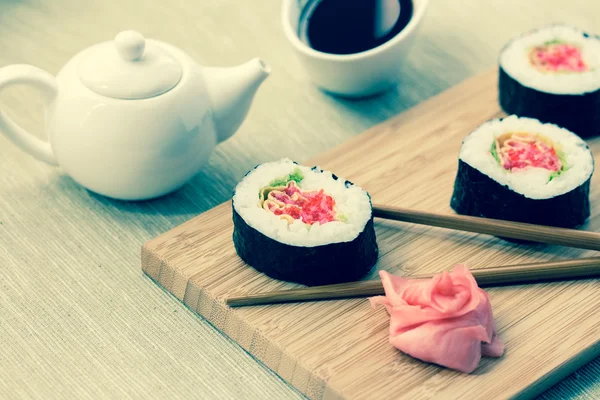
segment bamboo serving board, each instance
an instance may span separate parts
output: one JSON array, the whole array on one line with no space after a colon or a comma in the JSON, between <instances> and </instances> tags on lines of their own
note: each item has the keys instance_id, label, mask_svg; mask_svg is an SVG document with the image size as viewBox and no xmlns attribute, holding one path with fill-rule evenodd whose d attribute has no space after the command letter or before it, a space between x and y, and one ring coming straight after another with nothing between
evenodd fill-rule
<instances>
[{"instance_id":1,"label":"bamboo serving board","mask_svg":"<svg viewBox=\"0 0 600 400\"><path fill-rule=\"evenodd\" d=\"M600 354L600 281L588 280L517 286L488 289L499 333L506 345L506 354L500 359L484 358L475 373L467 375L418 361L398 351L388 343L388 315L383 307L372 309L366 299L274 305L231 309L222 302L226 295L300 287L271 279L244 264L236 255L231 238L232 234L231 206L229 201L148 242L142 247L142 269L147 275L311 399L444 399L530 397L545 389ZM444 213L453 213L449 206L461 140L483 121L502 115L497 102L496 70L467 81L304 164L321 166L365 188L376 203ZM401 275L438 272L464 261L474 268L590 255L594 252L542 245L518 245L493 237L381 220L375 220L380 253L377 268ZM592 217L584 229L600 231L600 176L597 172L592 181ZM596 156L600 153L600 138L589 143ZM377 279L376 270L367 279Z\"/></svg>"}]
</instances>

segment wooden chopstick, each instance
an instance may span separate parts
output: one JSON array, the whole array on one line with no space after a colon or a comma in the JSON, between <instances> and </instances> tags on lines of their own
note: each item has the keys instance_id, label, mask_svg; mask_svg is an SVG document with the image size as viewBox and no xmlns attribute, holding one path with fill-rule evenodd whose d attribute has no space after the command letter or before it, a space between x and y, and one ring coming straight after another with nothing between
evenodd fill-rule
<instances>
[{"instance_id":1,"label":"wooden chopstick","mask_svg":"<svg viewBox=\"0 0 600 400\"><path fill-rule=\"evenodd\" d=\"M394 207L373 205L373 217L432 226L485 234L515 239L600 251L600 233L594 232L523 223L501 220L459 215L445 215Z\"/></svg>"},{"instance_id":2,"label":"wooden chopstick","mask_svg":"<svg viewBox=\"0 0 600 400\"><path fill-rule=\"evenodd\" d=\"M489 286L558 280L595 277L600 276L600 256L591 258L569 259L560 261L493 267L482 269L475 269L471 271L479 286L484 287ZM380 295L384 293L380 279L339 284L269 292L230 297L226 299L226 304L233 307L290 302L311 301ZM429 278L433 275L416 275L409 278Z\"/></svg>"}]
</instances>

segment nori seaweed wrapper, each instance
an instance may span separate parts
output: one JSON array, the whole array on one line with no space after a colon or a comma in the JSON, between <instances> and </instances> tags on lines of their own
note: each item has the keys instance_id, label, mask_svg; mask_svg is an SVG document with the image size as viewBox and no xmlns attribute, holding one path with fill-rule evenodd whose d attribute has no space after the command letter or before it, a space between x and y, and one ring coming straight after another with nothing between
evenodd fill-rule
<instances>
[{"instance_id":1,"label":"nori seaweed wrapper","mask_svg":"<svg viewBox=\"0 0 600 400\"><path fill-rule=\"evenodd\" d=\"M233 241L236 252L243 261L272 278L311 286L341 283L360 280L372 270L378 258L378 248L372 215L361 233L353 241L333 243L316 246L298 246L282 243L269 237L247 224L235 209L235 205L232 199L233 222L234 226ZM346 186L353 185L350 181L345 181ZM316 167L312 167L314 171L323 172ZM333 179L338 180L337 176L333 175Z\"/></svg>"},{"instance_id":2,"label":"nori seaweed wrapper","mask_svg":"<svg viewBox=\"0 0 600 400\"><path fill-rule=\"evenodd\" d=\"M591 177L581 185L568 192L552 198L544 199L531 199L513 191L508 186L502 185L459 159L458 169L450 206L459 214L481 217L568 228L573 228L583 224L590 215L590 209L589 194Z\"/></svg>"},{"instance_id":3,"label":"nori seaweed wrapper","mask_svg":"<svg viewBox=\"0 0 600 400\"><path fill-rule=\"evenodd\" d=\"M501 66L499 72L499 102L502 109L508 114L513 114L523 117L535 118L546 123L552 123L569 130L582 137L590 137L600 135L600 90L579 94L554 94L536 90L525 86L508 74Z\"/></svg>"}]
</instances>

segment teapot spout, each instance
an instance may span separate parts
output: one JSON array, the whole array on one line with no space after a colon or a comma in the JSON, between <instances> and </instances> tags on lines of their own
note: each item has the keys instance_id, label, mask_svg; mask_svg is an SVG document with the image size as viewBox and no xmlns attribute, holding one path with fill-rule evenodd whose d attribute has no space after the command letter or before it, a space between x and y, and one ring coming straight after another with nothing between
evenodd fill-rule
<instances>
[{"instance_id":1,"label":"teapot spout","mask_svg":"<svg viewBox=\"0 0 600 400\"><path fill-rule=\"evenodd\" d=\"M227 68L206 68L205 73L209 95L212 105L214 120L217 132L217 142L222 142L234 134L245 119L257 89L270 73L270 69L259 57L239 66Z\"/></svg>"}]
</instances>

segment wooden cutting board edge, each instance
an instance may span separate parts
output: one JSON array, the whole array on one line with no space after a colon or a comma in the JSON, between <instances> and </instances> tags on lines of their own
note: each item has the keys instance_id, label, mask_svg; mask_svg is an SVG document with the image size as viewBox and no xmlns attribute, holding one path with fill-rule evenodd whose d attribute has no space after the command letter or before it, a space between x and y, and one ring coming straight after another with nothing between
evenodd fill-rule
<instances>
[{"instance_id":1,"label":"wooden cutting board edge","mask_svg":"<svg viewBox=\"0 0 600 400\"><path fill-rule=\"evenodd\" d=\"M274 372L282 379L310 398L320 398L328 400L345 399L342 395L326 384L326 380L314 373L307 367L297 360L287 360L287 365L294 366L278 372L278 365L283 357L287 357L284 350L279 348L264 337L260 330L255 328L233 309L227 306L215 296L211 296L210 291L204 288L196 287L188 277L174 272L175 268L168 268L168 262L150 251L144 246L142 250L142 262L143 272L167 293L182 302L189 309L202 318L232 341L232 343L240 347L259 363ZM290 382L299 378L306 381L305 390L301 390ZM262 357L254 352L261 347L265 349ZM251 335L243 335L242 331L251 332ZM275 354L275 357L268 357L268 353ZM252 340L240 340L245 337Z\"/></svg>"},{"instance_id":2,"label":"wooden cutting board edge","mask_svg":"<svg viewBox=\"0 0 600 400\"><path fill-rule=\"evenodd\" d=\"M519 399L528 399L533 398L556 384L567 377L580 368L591 362L598 357L600 357L600 340L589 346L576 356L564 363L563 363L546 375L533 383L527 388L515 394L512 398Z\"/></svg>"},{"instance_id":3,"label":"wooden cutting board edge","mask_svg":"<svg viewBox=\"0 0 600 400\"><path fill-rule=\"evenodd\" d=\"M270 352L279 353L282 358L286 356L283 349L278 348L263 337L259 329L253 328L251 324L215 296L211 296L210 291L203 288L195 287L188 277L174 272L175 268L168 268L168 262L155 254L144 245L141 256L143 272L166 293L181 301L187 308L202 318L228 338L235 345L240 347L260 364L274 372L282 379L310 398L320 398L324 400L341 400L345 398L342 393L327 384L326 379L315 374L307 367L297 360L293 360L294 368L287 370L291 372L288 376L281 371L277 371L278 363L270 362L253 353L256 347L266 346ZM517 390L510 394L509 399L530 399L545 391L577 370L600 356L600 340L574 357L563 363L521 391ZM297 376L306 376L306 390L301 390L290 382ZM243 330L252 332L252 341L244 341L238 340L245 335L239 333ZM210 316L222 316L226 316L215 320ZM175 288L184 288L183 292Z\"/></svg>"}]
</instances>

